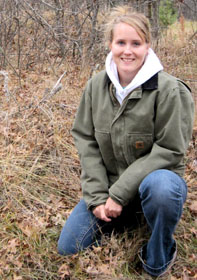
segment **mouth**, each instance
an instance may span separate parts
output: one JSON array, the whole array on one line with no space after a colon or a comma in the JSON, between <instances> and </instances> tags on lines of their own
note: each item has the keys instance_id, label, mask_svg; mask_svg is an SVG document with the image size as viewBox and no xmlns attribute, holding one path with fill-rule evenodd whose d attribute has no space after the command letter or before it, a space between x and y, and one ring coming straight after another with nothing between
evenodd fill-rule
<instances>
[{"instance_id":1,"label":"mouth","mask_svg":"<svg viewBox=\"0 0 197 280\"><path fill-rule=\"evenodd\" d=\"M127 62L132 62L136 59L128 58L121 58L122 61Z\"/></svg>"}]
</instances>

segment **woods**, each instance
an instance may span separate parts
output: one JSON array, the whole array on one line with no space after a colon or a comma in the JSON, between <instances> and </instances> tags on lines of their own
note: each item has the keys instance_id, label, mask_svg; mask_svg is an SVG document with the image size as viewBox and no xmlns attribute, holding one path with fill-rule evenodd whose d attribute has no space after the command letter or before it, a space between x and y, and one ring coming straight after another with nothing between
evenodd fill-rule
<instances>
[{"instance_id":1,"label":"woods","mask_svg":"<svg viewBox=\"0 0 197 280\"><path fill-rule=\"evenodd\" d=\"M112 280L145 279L136 253L147 237L147 228L137 229L130 237L128 232L118 237L114 235L102 241L105 246L97 248L90 252L68 258L57 255L57 241L62 225L81 195L79 159L70 132L81 95L88 78L104 67L105 57L108 52L103 39L103 25L110 7L122 3L129 4L149 17L153 28L153 47L167 72L178 77L191 87L197 112L197 59L196 55L197 31L197 4L195 0L126 0L48 0L0 0L0 146L0 238L0 280L26 280L39 279L54 280L105 279ZM188 184L188 198L181 222L176 231L177 246L180 253L174 268L169 276L170 280L183 279L196 279L196 242L197 230L195 218L196 212L197 156L196 152L197 142L197 119L196 117L193 136L185 159L187 167L185 177Z\"/></svg>"},{"instance_id":2,"label":"woods","mask_svg":"<svg viewBox=\"0 0 197 280\"><path fill-rule=\"evenodd\" d=\"M152 26L153 34L153 38L157 38L164 27L171 23L182 15L190 19L195 20L197 12L196 1L172 1L166 0L160 1L135 0L125 1L105 1L101 0L93 1L52 0L47 2L42 0L32 1L31 0L19 1L10 0L6 1L1 0L0 3L0 62L1 68L6 69L7 66L11 67L14 72L20 79L22 69L31 70L38 66L41 72L45 64L49 63L54 72L56 67L70 58L74 59L77 63L82 64L87 61L99 63L103 60L100 53L103 53L102 26L107 11L110 7L119 3L131 4L136 9L145 13L149 18Z\"/></svg>"}]
</instances>

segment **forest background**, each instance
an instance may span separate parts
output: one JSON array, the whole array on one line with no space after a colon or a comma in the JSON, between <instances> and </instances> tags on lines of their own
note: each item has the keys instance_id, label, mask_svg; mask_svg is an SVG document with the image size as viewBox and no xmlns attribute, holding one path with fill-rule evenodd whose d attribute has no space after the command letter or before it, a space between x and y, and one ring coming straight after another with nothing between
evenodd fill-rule
<instances>
[{"instance_id":1,"label":"forest background","mask_svg":"<svg viewBox=\"0 0 197 280\"><path fill-rule=\"evenodd\" d=\"M191 0L145 0L122 1L108 0L0 0L0 171L0 280L13 280L106 279L124 280L129 279L148 279L143 274L137 254L138 250L148 237L147 226L134 230L131 234L127 233L109 238L103 238L104 246L70 257L62 257L57 254L57 241L62 227L70 212L81 196L80 179L80 164L70 131L83 88L89 78L104 67L105 58L108 51L103 40L102 29L106 14L111 7L118 4L129 4L149 17L153 31L153 47L167 72L180 78L191 87L197 112L197 58L196 54L197 32L197 0ZM178 244L178 257L172 271L164 279L197 279L197 264L196 247L197 224L196 220L197 208L197 121L195 121L193 136L186 157L186 171L185 178L188 184L188 198L181 221L177 228L175 236Z\"/></svg>"}]
</instances>

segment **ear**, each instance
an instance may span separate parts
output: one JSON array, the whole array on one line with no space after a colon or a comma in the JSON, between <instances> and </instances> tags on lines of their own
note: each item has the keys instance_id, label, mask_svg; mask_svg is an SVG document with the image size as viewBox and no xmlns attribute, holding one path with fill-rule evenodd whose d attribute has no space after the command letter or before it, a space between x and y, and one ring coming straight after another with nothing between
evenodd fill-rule
<instances>
[{"instance_id":1,"label":"ear","mask_svg":"<svg viewBox=\"0 0 197 280\"><path fill-rule=\"evenodd\" d=\"M147 43L147 51L151 46L151 44L149 43Z\"/></svg>"},{"instance_id":2,"label":"ear","mask_svg":"<svg viewBox=\"0 0 197 280\"><path fill-rule=\"evenodd\" d=\"M151 44L149 43L147 43L146 46L147 53L148 55L148 51L151 46Z\"/></svg>"}]
</instances>

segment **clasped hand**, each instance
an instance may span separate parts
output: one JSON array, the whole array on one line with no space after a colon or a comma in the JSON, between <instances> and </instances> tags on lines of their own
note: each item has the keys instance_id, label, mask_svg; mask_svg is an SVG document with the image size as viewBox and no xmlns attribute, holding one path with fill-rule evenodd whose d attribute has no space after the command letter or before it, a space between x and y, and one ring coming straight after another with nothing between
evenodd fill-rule
<instances>
[{"instance_id":1,"label":"clasped hand","mask_svg":"<svg viewBox=\"0 0 197 280\"><path fill-rule=\"evenodd\" d=\"M110 222L111 220L111 218L116 218L121 215L122 210L122 206L118 204L113 200L109 197L106 202L106 204L103 204L98 206L93 210L93 214L98 218L107 222Z\"/></svg>"}]
</instances>

